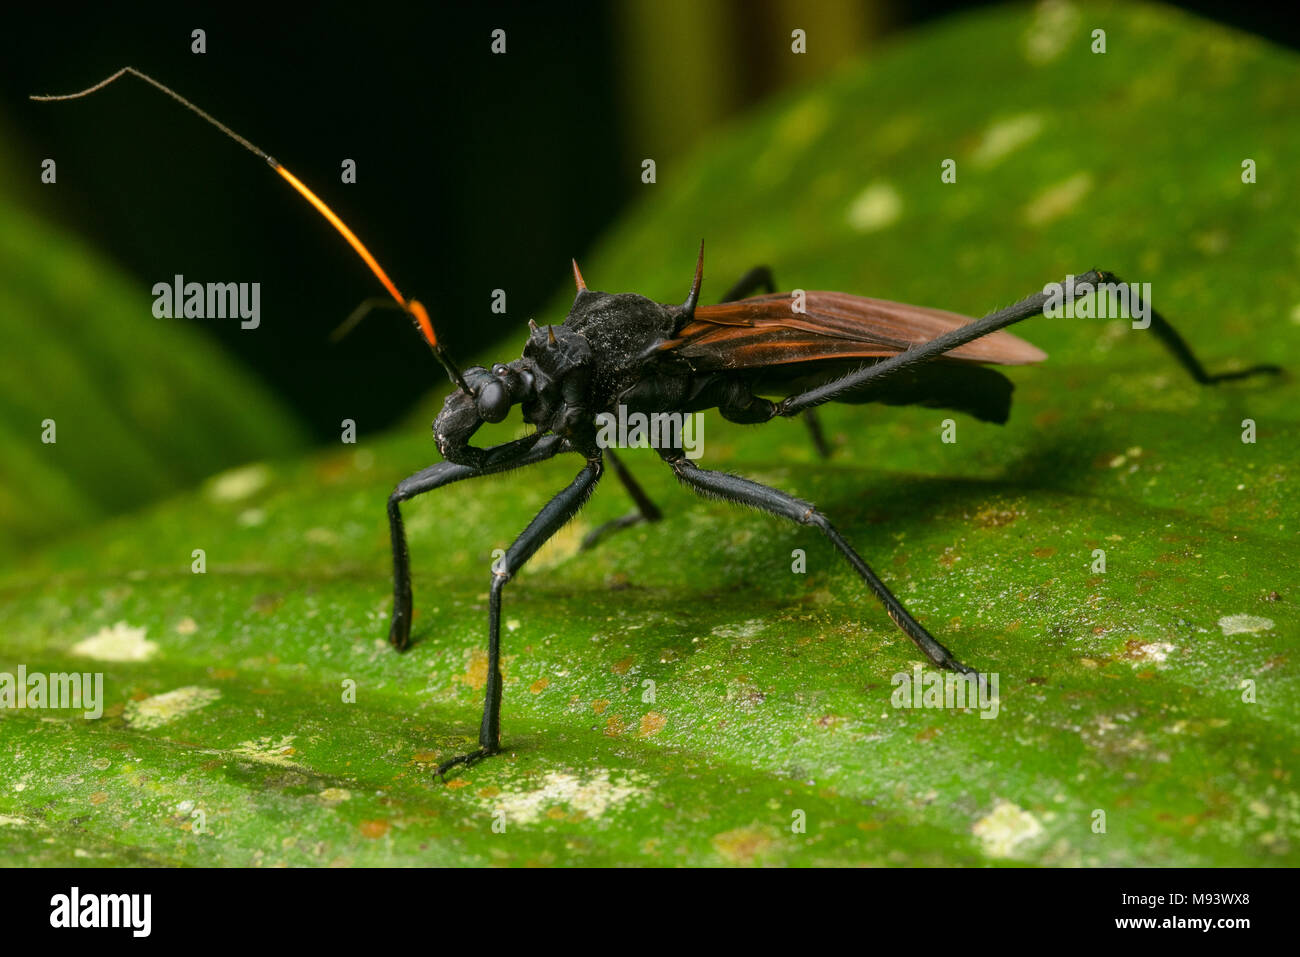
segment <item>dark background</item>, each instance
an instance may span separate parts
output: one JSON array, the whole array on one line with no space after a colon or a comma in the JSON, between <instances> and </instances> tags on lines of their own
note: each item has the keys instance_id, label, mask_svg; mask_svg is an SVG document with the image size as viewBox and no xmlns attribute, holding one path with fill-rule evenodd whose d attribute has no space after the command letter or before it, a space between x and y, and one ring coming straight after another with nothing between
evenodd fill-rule
<instances>
[{"instance_id":1,"label":"dark background","mask_svg":"<svg viewBox=\"0 0 1300 957\"><path fill-rule=\"evenodd\" d=\"M325 338L360 300L383 291L331 228L256 158L131 77L77 103L35 104L25 95L80 90L128 63L156 76L273 155L321 195L360 235L404 292L427 302L444 341L463 362L524 325L568 281L568 259L589 249L640 189L640 159L680 160L727 119L780 89L832 71L849 58L876 50L896 32L976 4L750 0L626 0L615 3L443 3L404 7L339 2L299 9L270 4L236 8L150 3L88 7L28 7L7 10L0 80L6 124L20 133L11 150L35 169L46 156L58 161L58 190L33 190L32 204L94 243L147 287L178 272L196 281L261 281L263 326L245 333L233 322L204 324L211 335L265 379L320 439L334 438L345 414L368 430L390 424L442 377L431 358L396 313L377 313L338 347ZM1195 1L1183 7L1293 47L1299 44L1294 12L1281 6ZM810 31L807 57L783 56L795 25ZM491 290L508 292L507 316L490 312ZM489 53L490 33L507 30L507 55ZM358 163L357 185L339 182L344 157ZM207 54L189 52L194 27L207 30ZM619 290L617 276L599 284Z\"/></svg>"}]
</instances>

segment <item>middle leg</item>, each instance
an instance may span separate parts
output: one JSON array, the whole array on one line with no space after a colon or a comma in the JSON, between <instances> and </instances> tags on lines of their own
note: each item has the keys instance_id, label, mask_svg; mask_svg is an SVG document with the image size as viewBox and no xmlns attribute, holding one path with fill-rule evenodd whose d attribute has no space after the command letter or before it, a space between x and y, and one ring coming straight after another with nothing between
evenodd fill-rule
<instances>
[{"instance_id":1,"label":"middle leg","mask_svg":"<svg viewBox=\"0 0 1300 957\"><path fill-rule=\"evenodd\" d=\"M580 550L587 550L593 547L603 538L612 532L644 522L651 523L659 521L662 517L662 513L611 448L604 448L602 453L608 457L616 475L634 501L636 509L620 518L608 521L591 530L584 536L580 545Z\"/></svg>"},{"instance_id":2,"label":"middle leg","mask_svg":"<svg viewBox=\"0 0 1300 957\"><path fill-rule=\"evenodd\" d=\"M725 303L745 298L760 291L770 294L777 292L773 275L768 266L757 266L747 272L729 289L720 302ZM824 459L830 458L833 450L826 437L816 409L809 406L801 416L808 430L810 438L819 456Z\"/></svg>"}]
</instances>

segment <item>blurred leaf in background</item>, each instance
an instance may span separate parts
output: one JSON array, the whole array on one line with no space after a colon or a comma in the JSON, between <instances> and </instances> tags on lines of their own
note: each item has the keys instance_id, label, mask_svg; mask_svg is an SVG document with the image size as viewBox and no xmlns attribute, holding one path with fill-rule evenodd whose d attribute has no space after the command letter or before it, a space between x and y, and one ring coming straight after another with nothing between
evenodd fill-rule
<instances>
[{"instance_id":1,"label":"blurred leaf in background","mask_svg":"<svg viewBox=\"0 0 1300 957\"><path fill-rule=\"evenodd\" d=\"M109 260L34 210L31 170L18 175L9 157L0 157L0 308L5 336L0 376L0 560L14 558L49 537L176 492L224 468L268 456L288 454L302 447L303 435L292 415L259 383L185 320L154 319L151 286L120 274ZM53 443L42 442L48 419L54 421Z\"/></svg>"},{"instance_id":2,"label":"blurred leaf in background","mask_svg":"<svg viewBox=\"0 0 1300 957\"><path fill-rule=\"evenodd\" d=\"M677 158L702 141L733 115L783 89L809 82L841 67L877 44L882 29L901 14L897 4L782 0L724 0L704 3L690 0L630 0L613 5L621 111L619 122L630 160ZM795 31L800 31L804 54L794 55Z\"/></svg>"}]
</instances>

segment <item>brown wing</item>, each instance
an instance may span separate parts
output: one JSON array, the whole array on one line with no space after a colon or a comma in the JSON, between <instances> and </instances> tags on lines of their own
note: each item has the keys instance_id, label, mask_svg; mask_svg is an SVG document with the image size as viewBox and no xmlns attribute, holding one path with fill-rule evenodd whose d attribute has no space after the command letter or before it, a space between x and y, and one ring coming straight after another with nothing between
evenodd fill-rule
<instances>
[{"instance_id":1,"label":"brown wing","mask_svg":"<svg viewBox=\"0 0 1300 957\"><path fill-rule=\"evenodd\" d=\"M717 305L696 307L693 320L684 325L674 339L662 342L652 354L686 360L695 371L724 371L825 360L888 357L974 320L955 313L835 292L811 291L806 294L805 313L792 312L793 295L786 293L760 296ZM950 351L943 359L1007 365L1035 363L1046 359L1046 354L1026 341L1001 330Z\"/></svg>"}]
</instances>

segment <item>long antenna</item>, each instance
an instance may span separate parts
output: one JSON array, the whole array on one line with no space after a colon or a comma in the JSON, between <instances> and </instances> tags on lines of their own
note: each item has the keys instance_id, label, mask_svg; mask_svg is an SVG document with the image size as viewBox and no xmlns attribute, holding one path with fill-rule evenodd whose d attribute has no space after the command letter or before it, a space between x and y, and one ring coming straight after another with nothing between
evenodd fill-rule
<instances>
[{"instance_id":1,"label":"long antenna","mask_svg":"<svg viewBox=\"0 0 1300 957\"><path fill-rule=\"evenodd\" d=\"M270 155L165 85L133 67L126 66L100 82L79 92L61 95L30 96L31 100L45 102L79 99L94 93L127 74L137 77L162 92L206 121L248 150L264 160L303 197L339 232L362 259L404 312L408 315L454 383L468 394L472 394L458 368L442 348L426 309L419 301L405 298L367 248L344 222L309 188Z\"/></svg>"}]
</instances>

